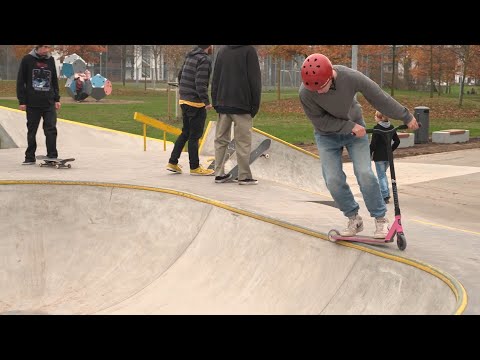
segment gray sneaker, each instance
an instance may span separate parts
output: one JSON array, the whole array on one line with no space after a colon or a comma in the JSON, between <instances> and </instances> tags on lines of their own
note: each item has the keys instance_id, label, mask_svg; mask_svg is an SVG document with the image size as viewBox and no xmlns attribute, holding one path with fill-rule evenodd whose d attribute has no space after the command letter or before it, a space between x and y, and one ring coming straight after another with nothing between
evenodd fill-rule
<instances>
[{"instance_id":1,"label":"gray sneaker","mask_svg":"<svg viewBox=\"0 0 480 360\"><path fill-rule=\"evenodd\" d=\"M375 218L375 221L376 229L373 237L379 239L384 239L388 235L389 227L389 222L387 218L383 217L384 218Z\"/></svg>"},{"instance_id":2,"label":"gray sneaker","mask_svg":"<svg viewBox=\"0 0 480 360\"><path fill-rule=\"evenodd\" d=\"M21 164L24 165L35 165L36 163L36 161L35 160L31 161L30 160L26 160Z\"/></svg>"},{"instance_id":3,"label":"gray sneaker","mask_svg":"<svg viewBox=\"0 0 480 360\"><path fill-rule=\"evenodd\" d=\"M347 226L344 230L340 231L340 235L343 236L354 236L358 233L362 231L363 231L363 221L361 217L362 216L356 215L348 218L349 220Z\"/></svg>"}]
</instances>

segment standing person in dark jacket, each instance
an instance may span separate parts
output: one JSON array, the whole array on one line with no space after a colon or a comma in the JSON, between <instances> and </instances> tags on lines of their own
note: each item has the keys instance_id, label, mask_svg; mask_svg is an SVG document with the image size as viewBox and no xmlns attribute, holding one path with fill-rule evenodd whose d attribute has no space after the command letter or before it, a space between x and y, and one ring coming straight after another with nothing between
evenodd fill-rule
<instances>
[{"instance_id":1,"label":"standing person in dark jacket","mask_svg":"<svg viewBox=\"0 0 480 360\"><path fill-rule=\"evenodd\" d=\"M373 157L375 164L378 180L379 180L380 190L385 203L388 203L390 198L388 181L386 173L389 166L387 147L387 143L385 141L385 137L373 132L370 144L370 152ZM375 120L377 123L373 129L386 130L390 130L394 128L391 124L388 117L382 114L378 111L375 112ZM399 146L400 142L398 135L395 130L393 134L391 148L392 152Z\"/></svg>"},{"instance_id":2,"label":"standing person in dark jacket","mask_svg":"<svg viewBox=\"0 0 480 360\"><path fill-rule=\"evenodd\" d=\"M51 45L36 45L34 49L22 59L17 78L17 96L19 103L19 110L26 111L27 123L27 137L28 145L25 155L24 165L28 165L35 164L36 160L35 154L37 146L36 141L36 135L41 118L43 117L43 129L46 137L47 157L52 158L57 158L58 154L56 145L57 133L57 115L56 111L61 107L57 74L55 62L50 53Z\"/></svg>"},{"instance_id":3,"label":"standing person in dark jacket","mask_svg":"<svg viewBox=\"0 0 480 360\"><path fill-rule=\"evenodd\" d=\"M188 140L188 150L190 169L190 175L213 175L213 170L203 168L200 164L198 155L199 145L198 143L203 133L206 119L206 110L213 108L209 101L208 90L211 68L211 61L208 55L212 54L213 50L213 45L198 45L191 51L187 55L178 76L179 84L179 94L180 98L179 103L182 109L183 125L182 132L177 139L175 143L168 163L166 169L173 172L182 173L181 167L177 164L183 148Z\"/></svg>"},{"instance_id":4,"label":"standing person in dark jacket","mask_svg":"<svg viewBox=\"0 0 480 360\"><path fill-rule=\"evenodd\" d=\"M257 184L259 182L253 178L250 168L249 160L251 151L251 129L253 125L253 119L259 110L261 95L261 75L258 56L254 47L247 45L226 45L219 50L214 67L211 92L213 105L219 116L217 123L215 137L215 183L222 183L231 179L231 174L225 174L224 166L227 147L231 139L231 127L234 123L234 136L238 167L238 184L243 185Z\"/></svg>"}]
</instances>

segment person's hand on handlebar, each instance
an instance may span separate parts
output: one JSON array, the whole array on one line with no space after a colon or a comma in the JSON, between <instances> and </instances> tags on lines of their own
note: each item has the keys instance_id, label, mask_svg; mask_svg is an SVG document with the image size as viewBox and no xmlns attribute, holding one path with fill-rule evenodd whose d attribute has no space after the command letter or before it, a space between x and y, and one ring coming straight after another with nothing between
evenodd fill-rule
<instances>
[{"instance_id":1,"label":"person's hand on handlebar","mask_svg":"<svg viewBox=\"0 0 480 360\"><path fill-rule=\"evenodd\" d=\"M356 123L352 130L352 134L358 137L362 137L366 135L366 129L362 126Z\"/></svg>"},{"instance_id":2,"label":"person's hand on handlebar","mask_svg":"<svg viewBox=\"0 0 480 360\"><path fill-rule=\"evenodd\" d=\"M417 130L419 127L419 125L415 117L413 117L413 118L407 125L409 130Z\"/></svg>"}]
</instances>

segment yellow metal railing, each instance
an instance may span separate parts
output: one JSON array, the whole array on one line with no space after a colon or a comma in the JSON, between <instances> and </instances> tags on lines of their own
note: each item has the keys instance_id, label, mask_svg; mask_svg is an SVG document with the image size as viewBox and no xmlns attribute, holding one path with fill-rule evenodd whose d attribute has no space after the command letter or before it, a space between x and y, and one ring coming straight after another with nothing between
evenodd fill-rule
<instances>
[{"instance_id":1,"label":"yellow metal railing","mask_svg":"<svg viewBox=\"0 0 480 360\"><path fill-rule=\"evenodd\" d=\"M173 135L177 136L181 134L181 130L177 128L167 124L163 122L135 111L134 116L134 120L143 123L144 151L146 151L147 127L147 125L154 127L163 131L164 151L166 151L166 134L167 132Z\"/></svg>"}]
</instances>

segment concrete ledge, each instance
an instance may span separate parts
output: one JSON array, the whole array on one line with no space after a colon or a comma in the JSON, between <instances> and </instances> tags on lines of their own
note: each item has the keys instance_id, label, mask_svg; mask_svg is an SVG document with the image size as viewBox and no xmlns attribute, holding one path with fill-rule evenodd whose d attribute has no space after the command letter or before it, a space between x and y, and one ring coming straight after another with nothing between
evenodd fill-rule
<instances>
[{"instance_id":1,"label":"concrete ledge","mask_svg":"<svg viewBox=\"0 0 480 360\"><path fill-rule=\"evenodd\" d=\"M432 134L432 143L457 143L468 142L469 138L469 130L455 129L446 129L448 130L434 131Z\"/></svg>"},{"instance_id":2,"label":"concrete ledge","mask_svg":"<svg viewBox=\"0 0 480 360\"><path fill-rule=\"evenodd\" d=\"M414 146L414 134L412 133L398 133L398 136L400 140L400 144L399 144L398 148L403 148L410 147Z\"/></svg>"}]
</instances>

